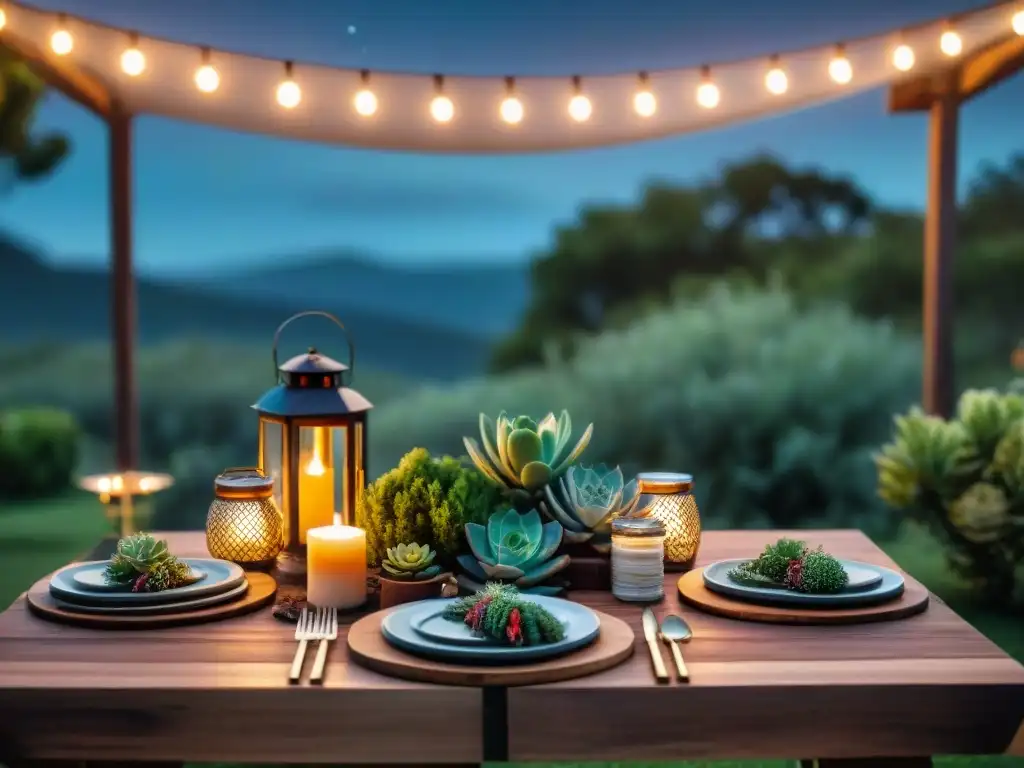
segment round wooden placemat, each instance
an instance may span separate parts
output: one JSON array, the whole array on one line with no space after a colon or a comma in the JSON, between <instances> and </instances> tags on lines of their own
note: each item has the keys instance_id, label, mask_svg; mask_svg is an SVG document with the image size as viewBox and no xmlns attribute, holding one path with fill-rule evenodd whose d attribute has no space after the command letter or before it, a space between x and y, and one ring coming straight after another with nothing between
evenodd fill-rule
<instances>
[{"instance_id":1,"label":"round wooden placemat","mask_svg":"<svg viewBox=\"0 0 1024 768\"><path fill-rule=\"evenodd\" d=\"M741 601L709 590L703 583L703 569L699 568L685 574L676 582L682 601L709 613L741 620L758 622L811 625L854 624L896 620L919 614L926 609L929 599L928 591L916 582L906 578L904 592L900 597L882 604L845 608L805 608L783 605L763 605Z\"/></svg>"},{"instance_id":2,"label":"round wooden placemat","mask_svg":"<svg viewBox=\"0 0 1024 768\"><path fill-rule=\"evenodd\" d=\"M275 580L266 573L246 572L249 588L245 595L234 601L185 612L147 615L105 615L80 613L64 608L50 595L49 586L50 576L45 577L36 583L27 594L27 604L32 613L42 618L60 623L95 629L120 630L155 629L197 624L221 620L246 614L269 604L273 600L277 587Z\"/></svg>"},{"instance_id":3,"label":"round wooden placemat","mask_svg":"<svg viewBox=\"0 0 1024 768\"><path fill-rule=\"evenodd\" d=\"M351 658L361 665L386 675L419 682L464 686L504 686L508 687L556 682L585 676L617 666L632 655L634 646L634 632L623 620L595 611L600 621L600 636L591 645L561 657L537 662L504 666L492 665L463 665L417 657L392 647L383 637L381 626L386 610L362 618L350 627L348 634L348 648Z\"/></svg>"}]
</instances>

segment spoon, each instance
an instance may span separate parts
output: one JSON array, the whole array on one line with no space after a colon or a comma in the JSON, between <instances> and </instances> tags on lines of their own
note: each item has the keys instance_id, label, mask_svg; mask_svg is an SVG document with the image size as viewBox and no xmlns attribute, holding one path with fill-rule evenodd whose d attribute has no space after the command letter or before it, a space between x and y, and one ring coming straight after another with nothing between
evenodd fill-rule
<instances>
[{"instance_id":1,"label":"spoon","mask_svg":"<svg viewBox=\"0 0 1024 768\"><path fill-rule=\"evenodd\" d=\"M689 682L689 675L678 643L688 642L692 637L692 632L688 624L680 617L670 613L663 619L660 629L660 637L670 648L675 663L678 679L683 682Z\"/></svg>"}]
</instances>

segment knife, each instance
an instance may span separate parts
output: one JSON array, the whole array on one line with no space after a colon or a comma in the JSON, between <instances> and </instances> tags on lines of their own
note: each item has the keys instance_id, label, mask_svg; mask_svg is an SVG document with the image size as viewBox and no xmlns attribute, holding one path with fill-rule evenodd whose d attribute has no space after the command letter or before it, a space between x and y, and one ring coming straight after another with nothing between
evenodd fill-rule
<instances>
[{"instance_id":1,"label":"knife","mask_svg":"<svg viewBox=\"0 0 1024 768\"><path fill-rule=\"evenodd\" d=\"M642 617L644 635L648 645L653 663L654 672L658 682L666 682L670 679L662 657L660 647L657 641L659 630L659 625L656 617L651 608L645 608Z\"/></svg>"}]
</instances>

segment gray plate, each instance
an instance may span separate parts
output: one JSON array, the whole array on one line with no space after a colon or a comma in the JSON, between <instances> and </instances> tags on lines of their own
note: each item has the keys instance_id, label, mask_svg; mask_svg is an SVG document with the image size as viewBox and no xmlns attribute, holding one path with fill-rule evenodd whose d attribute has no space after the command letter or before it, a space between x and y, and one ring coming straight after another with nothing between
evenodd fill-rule
<instances>
[{"instance_id":1,"label":"gray plate","mask_svg":"<svg viewBox=\"0 0 1024 768\"><path fill-rule=\"evenodd\" d=\"M537 603L549 611L568 628L564 639L556 643L536 646L507 646L485 641L481 643L473 642L471 630L462 623L448 622L454 630L444 643L425 636L415 629L415 625L425 626L444 619L436 618L453 599L446 600L432 599L409 604L389 613L382 622L382 633L386 641L397 648L421 657L472 664L514 664L562 655L591 643L599 635L600 623L596 614L585 606L562 599L537 595L524 595L523 598ZM461 635L462 642L453 641L456 632Z\"/></svg>"},{"instance_id":2,"label":"gray plate","mask_svg":"<svg viewBox=\"0 0 1024 768\"><path fill-rule=\"evenodd\" d=\"M94 615L129 616L162 615L182 613L234 601L242 598L248 592L248 582L244 582L225 592L173 603L164 603L145 605L119 605L95 606L70 603L58 599L56 602L62 609L73 612Z\"/></svg>"},{"instance_id":3,"label":"gray plate","mask_svg":"<svg viewBox=\"0 0 1024 768\"><path fill-rule=\"evenodd\" d=\"M207 576L203 580L180 588L153 593L122 591L100 592L80 587L75 577L80 570L102 570L106 565L106 560L72 564L56 572L51 579L50 592L53 597L66 603L95 606L128 605L151 605L167 603L175 603L226 592L245 582L244 572L240 566L226 561L207 558L182 558L190 567L204 572Z\"/></svg>"},{"instance_id":4,"label":"gray plate","mask_svg":"<svg viewBox=\"0 0 1024 768\"><path fill-rule=\"evenodd\" d=\"M124 585L107 583L105 576L105 567L87 568L74 571L72 577L75 585L91 592L130 592L130 588ZM190 583L196 583L206 578L206 573L196 567L189 567L192 574Z\"/></svg>"},{"instance_id":5,"label":"gray plate","mask_svg":"<svg viewBox=\"0 0 1024 768\"><path fill-rule=\"evenodd\" d=\"M775 587L762 587L737 583L727 575L731 569L750 560L738 559L717 562L705 568L703 574L704 585L711 591L749 602L763 604L782 604L828 608L849 607L875 604L894 599L903 593L904 580L902 575L888 568L852 561L840 561L849 572L856 570L873 571L881 576L875 583L847 589L837 594L808 594ZM862 582L864 576L857 580Z\"/></svg>"}]
</instances>

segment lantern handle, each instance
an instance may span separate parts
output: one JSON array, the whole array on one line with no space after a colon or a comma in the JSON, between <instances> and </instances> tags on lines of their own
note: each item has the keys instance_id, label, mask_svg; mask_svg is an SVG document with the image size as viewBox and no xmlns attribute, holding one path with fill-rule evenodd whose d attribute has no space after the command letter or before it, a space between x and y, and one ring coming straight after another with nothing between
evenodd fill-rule
<instances>
[{"instance_id":1,"label":"lantern handle","mask_svg":"<svg viewBox=\"0 0 1024 768\"><path fill-rule=\"evenodd\" d=\"M280 371L278 361L278 347L281 335L287 326L294 321L302 317L317 316L325 318L333 322L343 333L347 342L349 353L349 368L350 372L354 370L354 345L350 334L340 320L332 314L321 310L310 310L297 313L284 321L277 329L274 336L272 350L272 357L276 380L280 380Z\"/></svg>"}]
</instances>

